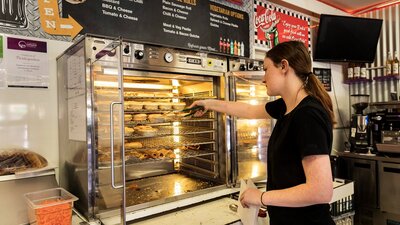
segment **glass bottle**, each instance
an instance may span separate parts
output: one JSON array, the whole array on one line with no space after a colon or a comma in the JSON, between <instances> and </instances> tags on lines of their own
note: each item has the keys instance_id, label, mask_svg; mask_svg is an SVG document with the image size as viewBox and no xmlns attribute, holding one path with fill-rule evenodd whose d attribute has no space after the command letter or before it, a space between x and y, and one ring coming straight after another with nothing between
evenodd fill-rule
<instances>
[{"instance_id":1,"label":"glass bottle","mask_svg":"<svg viewBox=\"0 0 400 225\"><path fill-rule=\"evenodd\" d=\"M366 77L367 79L367 76L366 63L361 63L360 73L360 77L365 79Z\"/></svg>"},{"instance_id":2,"label":"glass bottle","mask_svg":"<svg viewBox=\"0 0 400 225\"><path fill-rule=\"evenodd\" d=\"M360 63L356 63L354 64L353 75L354 79L359 79L360 77Z\"/></svg>"},{"instance_id":3,"label":"glass bottle","mask_svg":"<svg viewBox=\"0 0 400 225\"><path fill-rule=\"evenodd\" d=\"M393 75L399 75L399 60L397 55L397 51L395 51L394 54L393 66L392 67Z\"/></svg>"},{"instance_id":4,"label":"glass bottle","mask_svg":"<svg viewBox=\"0 0 400 225\"><path fill-rule=\"evenodd\" d=\"M386 71L386 76L391 75L392 73L392 63L393 63L391 52L389 51L387 56L385 69Z\"/></svg>"},{"instance_id":5,"label":"glass bottle","mask_svg":"<svg viewBox=\"0 0 400 225\"><path fill-rule=\"evenodd\" d=\"M219 52L222 52L222 48L223 44L222 37L220 37L219 42Z\"/></svg>"},{"instance_id":6,"label":"glass bottle","mask_svg":"<svg viewBox=\"0 0 400 225\"><path fill-rule=\"evenodd\" d=\"M347 78L349 79L353 79L354 77L354 65L353 63L349 63L348 65L347 72Z\"/></svg>"}]
</instances>

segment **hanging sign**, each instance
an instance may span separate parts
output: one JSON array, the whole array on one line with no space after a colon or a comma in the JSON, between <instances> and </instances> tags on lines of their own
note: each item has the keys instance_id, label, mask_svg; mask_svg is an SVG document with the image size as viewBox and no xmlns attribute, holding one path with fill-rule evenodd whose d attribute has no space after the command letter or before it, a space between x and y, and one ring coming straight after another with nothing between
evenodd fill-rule
<instances>
[{"instance_id":1,"label":"hanging sign","mask_svg":"<svg viewBox=\"0 0 400 225\"><path fill-rule=\"evenodd\" d=\"M136 41L155 44L229 55L242 56L249 57L249 17L247 12L241 11L207 0L153 0L149 1L139 0L88 0L84 1L64 0L62 2L63 17L71 16L76 19L83 28L81 34L89 33L113 37L120 36L124 38Z\"/></svg>"},{"instance_id":2,"label":"hanging sign","mask_svg":"<svg viewBox=\"0 0 400 225\"><path fill-rule=\"evenodd\" d=\"M266 3L255 1L254 9L255 11L254 25L255 29L255 43L264 47L271 48L279 43L292 40L297 40L302 42L308 47L310 47L310 18L304 16L300 14L293 12L270 3Z\"/></svg>"},{"instance_id":3,"label":"hanging sign","mask_svg":"<svg viewBox=\"0 0 400 225\"><path fill-rule=\"evenodd\" d=\"M60 18L59 13L58 4L58 0L38 0L39 11L40 15L40 21L43 31L49 34L54 35L67 35L73 38L82 30L82 26L73 19L72 17L68 16L68 18Z\"/></svg>"}]
</instances>

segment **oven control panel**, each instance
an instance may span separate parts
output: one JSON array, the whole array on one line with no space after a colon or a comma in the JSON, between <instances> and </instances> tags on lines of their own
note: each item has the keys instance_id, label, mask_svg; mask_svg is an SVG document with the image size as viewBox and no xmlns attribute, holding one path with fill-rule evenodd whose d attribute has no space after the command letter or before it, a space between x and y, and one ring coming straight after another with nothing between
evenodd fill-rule
<instances>
[{"instance_id":1,"label":"oven control panel","mask_svg":"<svg viewBox=\"0 0 400 225\"><path fill-rule=\"evenodd\" d=\"M162 47L142 44L124 42L122 47L124 67L129 68L145 68L154 66L167 68L170 67L177 68L198 70L202 71L227 72L228 65L227 60L225 57L213 55L205 53Z\"/></svg>"}]
</instances>

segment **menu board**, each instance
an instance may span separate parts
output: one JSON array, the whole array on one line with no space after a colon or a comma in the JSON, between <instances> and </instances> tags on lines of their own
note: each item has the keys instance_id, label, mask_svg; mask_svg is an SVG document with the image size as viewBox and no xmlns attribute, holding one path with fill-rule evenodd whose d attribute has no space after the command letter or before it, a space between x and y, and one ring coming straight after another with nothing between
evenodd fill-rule
<instances>
[{"instance_id":1,"label":"menu board","mask_svg":"<svg viewBox=\"0 0 400 225\"><path fill-rule=\"evenodd\" d=\"M331 69L321 68L313 68L313 72L318 79L320 80L324 87L326 91L330 92L331 90Z\"/></svg>"},{"instance_id":2,"label":"menu board","mask_svg":"<svg viewBox=\"0 0 400 225\"><path fill-rule=\"evenodd\" d=\"M76 0L63 0L62 7L63 17L72 16L83 28L81 34L89 33L114 37L120 36L127 39L142 42L202 51L222 54L249 57L249 18L248 13L206 0L153 0L149 1L141 0L88 0L84 1Z\"/></svg>"}]
</instances>

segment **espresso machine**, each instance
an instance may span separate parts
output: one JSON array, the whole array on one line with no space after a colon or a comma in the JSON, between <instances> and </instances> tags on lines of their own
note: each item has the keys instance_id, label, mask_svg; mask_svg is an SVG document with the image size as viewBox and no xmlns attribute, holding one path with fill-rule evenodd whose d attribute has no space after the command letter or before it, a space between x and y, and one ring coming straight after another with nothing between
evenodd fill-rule
<instances>
[{"instance_id":1,"label":"espresso machine","mask_svg":"<svg viewBox=\"0 0 400 225\"><path fill-rule=\"evenodd\" d=\"M368 115L363 115L363 110L368 107L369 103L369 95L363 94L352 94L350 98L351 105L355 111L353 115L352 113L350 124L350 134L349 138L350 146L350 151L358 153L367 153L369 145L369 134L368 129L369 123L369 119Z\"/></svg>"}]
</instances>

